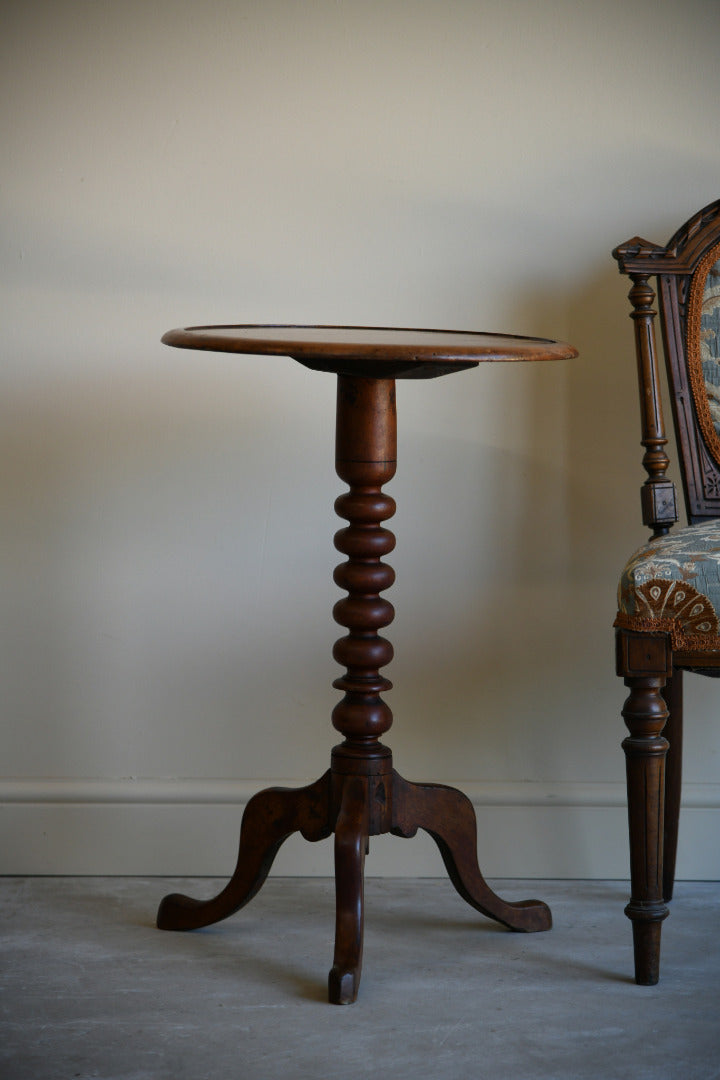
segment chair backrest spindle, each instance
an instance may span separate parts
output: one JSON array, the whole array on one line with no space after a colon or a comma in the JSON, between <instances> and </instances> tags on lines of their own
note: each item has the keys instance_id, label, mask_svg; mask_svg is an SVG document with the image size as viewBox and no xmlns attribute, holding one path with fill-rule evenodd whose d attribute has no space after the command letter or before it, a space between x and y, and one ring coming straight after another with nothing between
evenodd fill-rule
<instances>
[{"instance_id":1,"label":"chair backrest spindle","mask_svg":"<svg viewBox=\"0 0 720 1080\"><path fill-rule=\"evenodd\" d=\"M665 535L677 520L675 484L665 476L671 461L664 449L668 441L665 432L657 359L654 322L656 313L652 306L655 300L655 293L649 283L649 273L633 274L629 275L633 284L628 295L633 308L630 316L634 322L642 432L641 444L646 448L642 463L648 475L641 490L642 521L653 530L653 536Z\"/></svg>"},{"instance_id":2,"label":"chair backrest spindle","mask_svg":"<svg viewBox=\"0 0 720 1080\"><path fill-rule=\"evenodd\" d=\"M635 237L612 251L621 271L629 276L633 284L628 295L632 308L630 315L634 323L642 435L641 443L645 449L642 463L648 475L641 489L642 520L645 525L651 528L654 537L665 535L678 519L675 485L666 475L670 460L664 448L667 444L662 405L655 334L656 311L652 308L657 295L648 280L656 271L654 267L648 268L644 264L648 257L663 250L639 237Z\"/></svg>"}]
</instances>

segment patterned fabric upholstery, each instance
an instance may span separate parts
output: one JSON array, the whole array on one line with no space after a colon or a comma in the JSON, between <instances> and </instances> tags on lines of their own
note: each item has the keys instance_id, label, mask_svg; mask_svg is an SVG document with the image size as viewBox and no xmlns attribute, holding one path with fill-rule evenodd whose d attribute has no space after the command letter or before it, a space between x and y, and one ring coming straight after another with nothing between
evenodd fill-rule
<instances>
[{"instance_id":1,"label":"patterned fabric upholstery","mask_svg":"<svg viewBox=\"0 0 720 1080\"><path fill-rule=\"evenodd\" d=\"M717 434L720 435L720 260L709 270L706 280L703 297L701 320L700 343L700 356L712 423Z\"/></svg>"},{"instance_id":2,"label":"patterned fabric upholstery","mask_svg":"<svg viewBox=\"0 0 720 1080\"><path fill-rule=\"evenodd\" d=\"M720 652L720 519L674 530L666 536L653 540L634 553L623 570L618 589L618 614L615 625L627 629L648 632L666 632L670 634L673 649L701 649L707 652Z\"/></svg>"}]
</instances>

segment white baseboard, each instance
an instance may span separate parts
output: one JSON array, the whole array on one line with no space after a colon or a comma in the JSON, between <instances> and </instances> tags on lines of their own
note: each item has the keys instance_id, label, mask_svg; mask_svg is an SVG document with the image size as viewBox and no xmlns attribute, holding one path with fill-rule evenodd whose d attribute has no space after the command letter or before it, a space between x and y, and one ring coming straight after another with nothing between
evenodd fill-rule
<instances>
[{"instance_id":1,"label":"white baseboard","mask_svg":"<svg viewBox=\"0 0 720 1080\"><path fill-rule=\"evenodd\" d=\"M242 810L253 793L267 786L300 786L310 781L142 780L17 780L0 780L0 873L7 875L107 875L228 876L234 868ZM625 789L623 783L494 783L451 782L469 796L477 811L479 861L485 877L618 879L629 877ZM678 862L679 879L720 879L720 784L685 785ZM446 873L434 842L422 832L410 841L388 836L372 838L366 869L368 876L441 877ZM291 876L333 875L332 840L312 844L295 835L284 844L271 872Z\"/></svg>"}]
</instances>

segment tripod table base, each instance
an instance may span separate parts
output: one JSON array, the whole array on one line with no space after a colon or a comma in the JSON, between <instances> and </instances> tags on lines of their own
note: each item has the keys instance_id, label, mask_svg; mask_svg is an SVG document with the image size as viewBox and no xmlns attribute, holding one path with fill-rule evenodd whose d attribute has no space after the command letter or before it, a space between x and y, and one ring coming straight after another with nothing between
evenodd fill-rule
<instances>
[{"instance_id":1,"label":"tripod table base","mask_svg":"<svg viewBox=\"0 0 720 1080\"><path fill-rule=\"evenodd\" d=\"M536 899L510 903L496 895L483 878L477 860L475 809L463 792L443 785L408 783L392 768L389 756L380 760L381 772L345 774L330 769L312 785L301 789L269 788L252 797L243 816L237 866L228 884L216 897L203 901L175 893L163 898L157 917L158 928L166 930L194 930L220 921L246 905L260 889L283 842L296 831L312 842L335 834L336 922L334 958L327 983L330 1003L349 1004L356 1000L361 974L364 921L364 864L370 836L386 831L402 837L413 837L419 828L428 832L437 843L450 879L461 897L478 911L515 931L532 932L551 929L551 912L545 903Z\"/></svg>"}]
</instances>

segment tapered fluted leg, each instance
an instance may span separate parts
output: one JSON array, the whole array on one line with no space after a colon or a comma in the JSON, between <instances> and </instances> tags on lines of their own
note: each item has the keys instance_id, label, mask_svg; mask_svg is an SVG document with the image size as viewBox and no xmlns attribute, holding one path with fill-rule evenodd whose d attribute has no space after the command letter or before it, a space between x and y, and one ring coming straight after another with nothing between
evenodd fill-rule
<instances>
[{"instance_id":1,"label":"tapered fluted leg","mask_svg":"<svg viewBox=\"0 0 720 1080\"><path fill-rule=\"evenodd\" d=\"M484 880L479 868L477 854L477 834L475 813L471 802L461 791L441 785L408 783L395 772L393 778L393 834L408 837L414 835L420 827L432 836L439 848L452 883L466 902L485 915L516 931L531 932L550 929L552 924L551 911L544 902L535 899L516 902L506 902L496 895Z\"/></svg>"},{"instance_id":2,"label":"tapered fluted leg","mask_svg":"<svg viewBox=\"0 0 720 1080\"><path fill-rule=\"evenodd\" d=\"M356 1000L361 976L364 924L364 864L368 841L368 786L365 778L356 776L345 779L340 810L335 827L336 928L333 966L329 974L328 985L329 1002L336 1004L350 1004Z\"/></svg>"},{"instance_id":3,"label":"tapered fluted leg","mask_svg":"<svg viewBox=\"0 0 720 1080\"><path fill-rule=\"evenodd\" d=\"M300 831L307 840L319 840L330 835L332 828L330 813L331 793L330 770L311 786L298 789L270 788L260 792L248 802L242 820L239 853L235 871L225 888L214 898L204 901L179 894L168 895L161 901L157 918L158 928L168 930L190 930L213 924L232 914L251 900L257 893L266 879L279 848L292 833Z\"/></svg>"},{"instance_id":4,"label":"tapered fluted leg","mask_svg":"<svg viewBox=\"0 0 720 1080\"><path fill-rule=\"evenodd\" d=\"M668 713L660 690L665 682L663 676L626 677L630 693L623 709L623 717L631 734L622 743L626 756L631 871L631 899L625 910L626 915L632 920L636 983L643 985L655 985L659 978L660 945L662 921L667 917L668 910L663 900L663 828L665 787L664 766L668 744L661 734Z\"/></svg>"}]
</instances>

